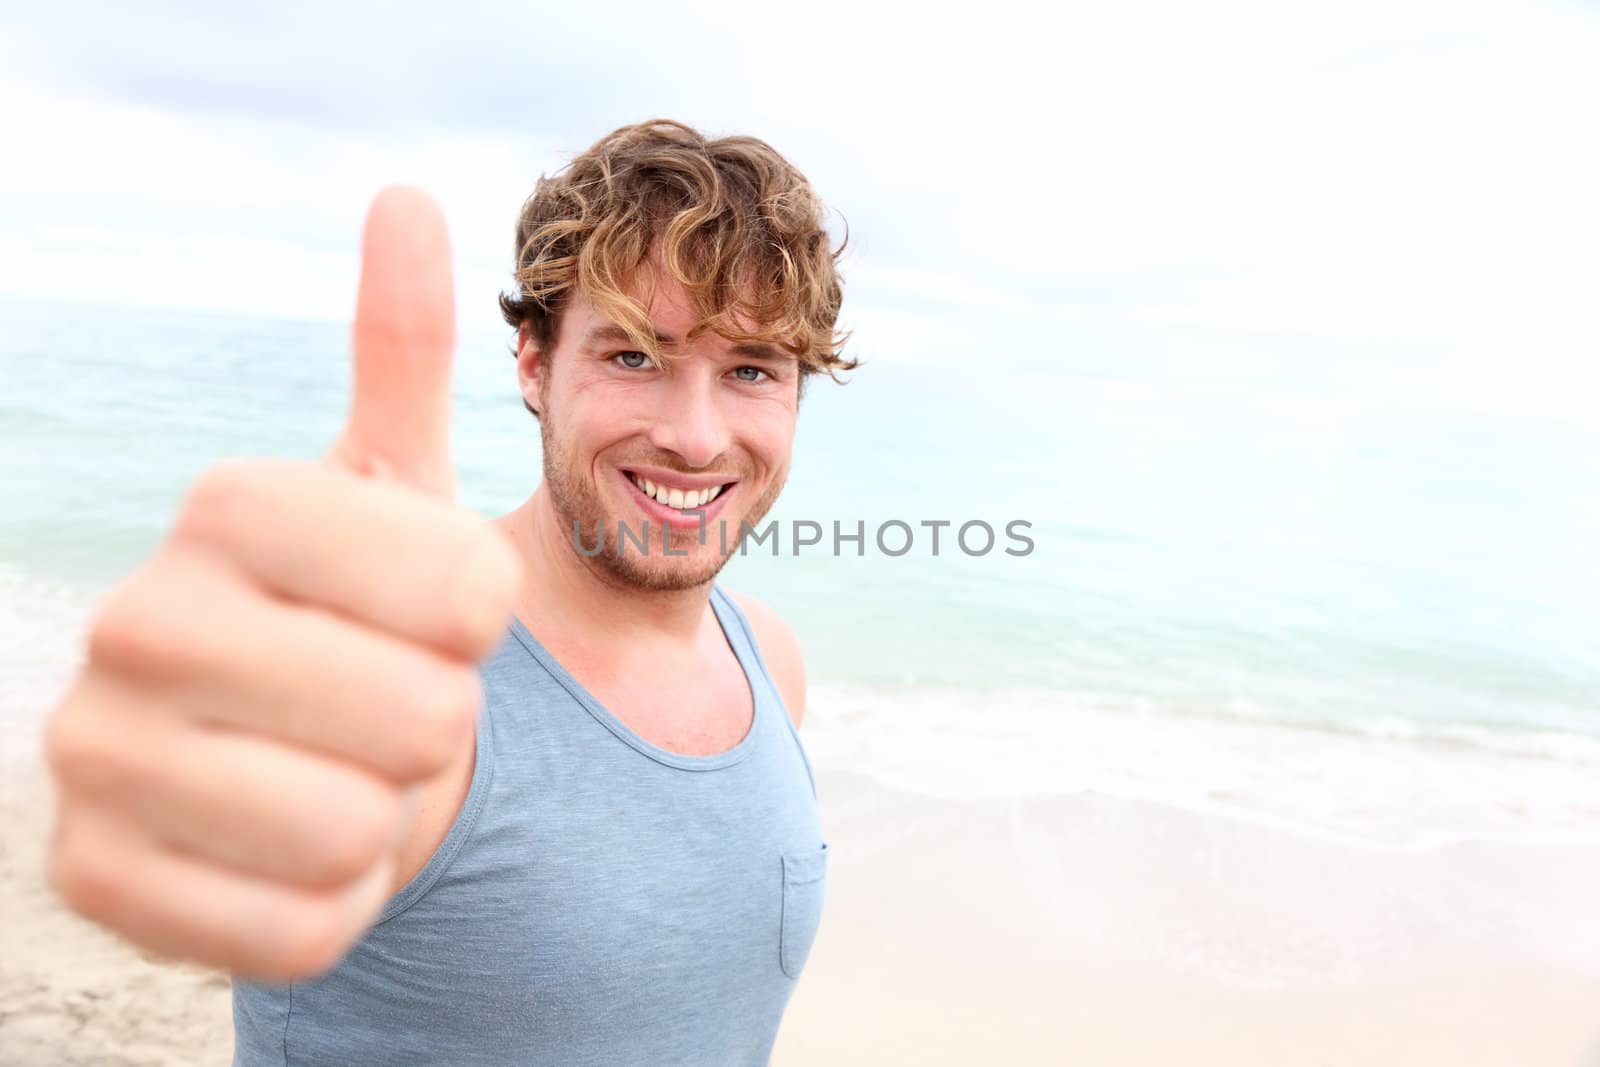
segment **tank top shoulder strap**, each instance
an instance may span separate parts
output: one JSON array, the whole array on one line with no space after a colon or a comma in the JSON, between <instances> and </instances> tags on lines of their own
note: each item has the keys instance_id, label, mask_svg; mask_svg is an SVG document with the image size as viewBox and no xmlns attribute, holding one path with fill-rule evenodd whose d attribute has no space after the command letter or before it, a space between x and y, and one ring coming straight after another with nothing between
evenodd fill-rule
<instances>
[{"instance_id":1,"label":"tank top shoulder strap","mask_svg":"<svg viewBox=\"0 0 1600 1067\"><path fill-rule=\"evenodd\" d=\"M758 726L764 718L770 729L776 729L785 734L798 752L814 796L816 792L815 775L809 759L774 679L766 665L748 619L730 595L719 585L713 585L711 602L733 649L753 687L759 682L765 693L756 693L757 703L766 703L772 713L765 716L759 707L756 714Z\"/></svg>"},{"instance_id":2,"label":"tank top shoulder strap","mask_svg":"<svg viewBox=\"0 0 1600 1067\"><path fill-rule=\"evenodd\" d=\"M758 680L764 685L766 693L757 695L781 703L775 682L766 666L748 619L730 595L719 585L714 585L710 597L711 604L727 638L748 678L754 683Z\"/></svg>"}]
</instances>

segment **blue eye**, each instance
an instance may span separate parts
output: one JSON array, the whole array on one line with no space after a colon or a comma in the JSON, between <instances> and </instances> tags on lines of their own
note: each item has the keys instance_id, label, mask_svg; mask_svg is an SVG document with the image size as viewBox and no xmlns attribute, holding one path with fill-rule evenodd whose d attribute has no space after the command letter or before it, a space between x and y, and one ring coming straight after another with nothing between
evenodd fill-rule
<instances>
[{"instance_id":1,"label":"blue eye","mask_svg":"<svg viewBox=\"0 0 1600 1067\"><path fill-rule=\"evenodd\" d=\"M644 366L649 362L648 358L644 353L636 351L624 351L616 354L613 358L619 361L626 367L630 369L638 369Z\"/></svg>"},{"instance_id":2,"label":"blue eye","mask_svg":"<svg viewBox=\"0 0 1600 1067\"><path fill-rule=\"evenodd\" d=\"M746 365L736 369L735 374L739 376L742 381L753 382L759 381L764 377L766 372L760 368L753 366ZM750 376L746 376L744 372L750 372Z\"/></svg>"}]
</instances>

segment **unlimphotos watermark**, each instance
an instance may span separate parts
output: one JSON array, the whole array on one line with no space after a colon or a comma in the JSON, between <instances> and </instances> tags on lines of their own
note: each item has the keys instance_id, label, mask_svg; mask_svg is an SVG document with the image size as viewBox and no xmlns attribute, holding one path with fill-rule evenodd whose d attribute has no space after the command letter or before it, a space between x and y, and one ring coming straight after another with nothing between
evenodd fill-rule
<instances>
[{"instance_id":1,"label":"unlimphotos watermark","mask_svg":"<svg viewBox=\"0 0 1600 1067\"><path fill-rule=\"evenodd\" d=\"M1002 526L1006 543L1002 548L995 526L979 518L962 522L943 519L904 520L892 519L879 522L869 534L866 520L855 520L853 528L841 520L832 520L831 539L821 522L797 518L788 522L789 555L828 551L834 556L866 556L869 545L884 556L901 557L920 547L934 558L954 547L966 556L981 557L998 550L1009 556L1026 557L1035 550L1035 541L1025 532L1033 527L1029 520L1012 519ZM758 529L741 520L736 534L730 535L727 521L716 522L718 547L724 557L733 551L746 556L754 545L757 551L769 544L772 557L782 555L784 525L774 518ZM626 555L630 546L641 555L650 555L652 543L658 544L662 557L685 557L691 554L689 549L674 548L667 523L657 524L661 535L653 540L651 523L634 526L618 520L614 543L618 555ZM592 536L576 518L573 522L573 545L582 556L593 557L606 550L607 529L603 519L594 522ZM698 528L698 544L708 544L707 524L702 512Z\"/></svg>"}]
</instances>

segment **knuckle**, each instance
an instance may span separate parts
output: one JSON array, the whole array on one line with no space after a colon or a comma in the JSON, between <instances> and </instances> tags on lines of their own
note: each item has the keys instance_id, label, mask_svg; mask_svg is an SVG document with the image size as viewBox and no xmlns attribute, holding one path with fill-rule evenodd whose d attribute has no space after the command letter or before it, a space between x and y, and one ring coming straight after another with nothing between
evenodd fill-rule
<instances>
[{"instance_id":1,"label":"knuckle","mask_svg":"<svg viewBox=\"0 0 1600 1067\"><path fill-rule=\"evenodd\" d=\"M294 906L269 949L271 956L269 964L280 976L292 978L308 977L326 972L336 964L352 942L357 931L351 929L347 916L334 895L321 893Z\"/></svg>"},{"instance_id":2,"label":"knuckle","mask_svg":"<svg viewBox=\"0 0 1600 1067\"><path fill-rule=\"evenodd\" d=\"M155 626L149 599L147 571L140 570L117 585L105 598L89 628L87 638L87 657L91 662L116 666L138 664L159 655L159 627Z\"/></svg>"},{"instance_id":3,"label":"knuckle","mask_svg":"<svg viewBox=\"0 0 1600 1067\"><path fill-rule=\"evenodd\" d=\"M236 462L224 462L204 469L191 483L180 507L176 527L177 533L203 535L225 525L228 516L237 509L243 489L243 474Z\"/></svg>"},{"instance_id":4,"label":"knuckle","mask_svg":"<svg viewBox=\"0 0 1600 1067\"><path fill-rule=\"evenodd\" d=\"M69 694L64 703L55 710L46 720L41 738L42 752L46 765L57 779L64 780L82 759L86 732L80 728L73 707L73 695Z\"/></svg>"},{"instance_id":5,"label":"knuckle","mask_svg":"<svg viewBox=\"0 0 1600 1067\"><path fill-rule=\"evenodd\" d=\"M337 796L333 797L335 817L321 822L313 865L315 882L326 885L342 884L356 879L381 859L392 847L402 808L399 792L376 784L360 783L340 789Z\"/></svg>"},{"instance_id":6,"label":"knuckle","mask_svg":"<svg viewBox=\"0 0 1600 1067\"><path fill-rule=\"evenodd\" d=\"M82 716L64 708L52 716L46 723L43 738L44 755L48 767L64 788L74 791L84 790L104 778L103 763L105 759L104 747L98 743L96 732L82 721Z\"/></svg>"},{"instance_id":7,"label":"knuckle","mask_svg":"<svg viewBox=\"0 0 1600 1067\"><path fill-rule=\"evenodd\" d=\"M101 921L107 920L119 912L126 890L126 884L104 860L104 850L89 847L82 834L65 825L51 848L47 875L50 883L71 909L86 917Z\"/></svg>"},{"instance_id":8,"label":"knuckle","mask_svg":"<svg viewBox=\"0 0 1600 1067\"><path fill-rule=\"evenodd\" d=\"M229 541L230 533L247 521L246 513L260 492L261 463L245 460L227 460L206 468L191 483L179 511L174 530L175 537L210 543Z\"/></svg>"},{"instance_id":9,"label":"knuckle","mask_svg":"<svg viewBox=\"0 0 1600 1067\"><path fill-rule=\"evenodd\" d=\"M421 777L431 774L445 767L472 735L482 697L481 683L474 668L463 667L440 670L426 683L415 688L404 748L408 770Z\"/></svg>"},{"instance_id":10,"label":"knuckle","mask_svg":"<svg viewBox=\"0 0 1600 1067\"><path fill-rule=\"evenodd\" d=\"M490 527L466 545L460 557L461 562L455 576L450 617L453 638L476 654L488 653L502 636L520 584L520 563L503 535Z\"/></svg>"},{"instance_id":11,"label":"knuckle","mask_svg":"<svg viewBox=\"0 0 1600 1067\"><path fill-rule=\"evenodd\" d=\"M138 757L144 746L128 736L128 730L117 728L117 719L85 706L84 702L94 698L76 692L45 724L42 741L44 761L63 792L81 796L100 796L115 791L138 781L141 763Z\"/></svg>"},{"instance_id":12,"label":"knuckle","mask_svg":"<svg viewBox=\"0 0 1600 1067\"><path fill-rule=\"evenodd\" d=\"M87 632L86 657L91 664L106 667L119 674L162 675L194 668L200 664L208 644L192 610L206 586L198 584L193 560L176 553L162 552L119 583L102 602Z\"/></svg>"}]
</instances>

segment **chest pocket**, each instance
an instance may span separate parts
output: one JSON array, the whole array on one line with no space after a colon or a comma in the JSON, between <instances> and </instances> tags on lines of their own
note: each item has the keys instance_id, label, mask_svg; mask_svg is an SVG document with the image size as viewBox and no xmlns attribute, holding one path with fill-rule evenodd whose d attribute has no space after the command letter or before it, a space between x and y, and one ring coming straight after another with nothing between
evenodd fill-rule
<instances>
[{"instance_id":1,"label":"chest pocket","mask_svg":"<svg viewBox=\"0 0 1600 1067\"><path fill-rule=\"evenodd\" d=\"M784 854L782 858L783 872L782 913L780 940L780 967L788 977L797 979L804 967L820 924L825 894L828 853L828 845L824 842L821 847Z\"/></svg>"}]
</instances>

